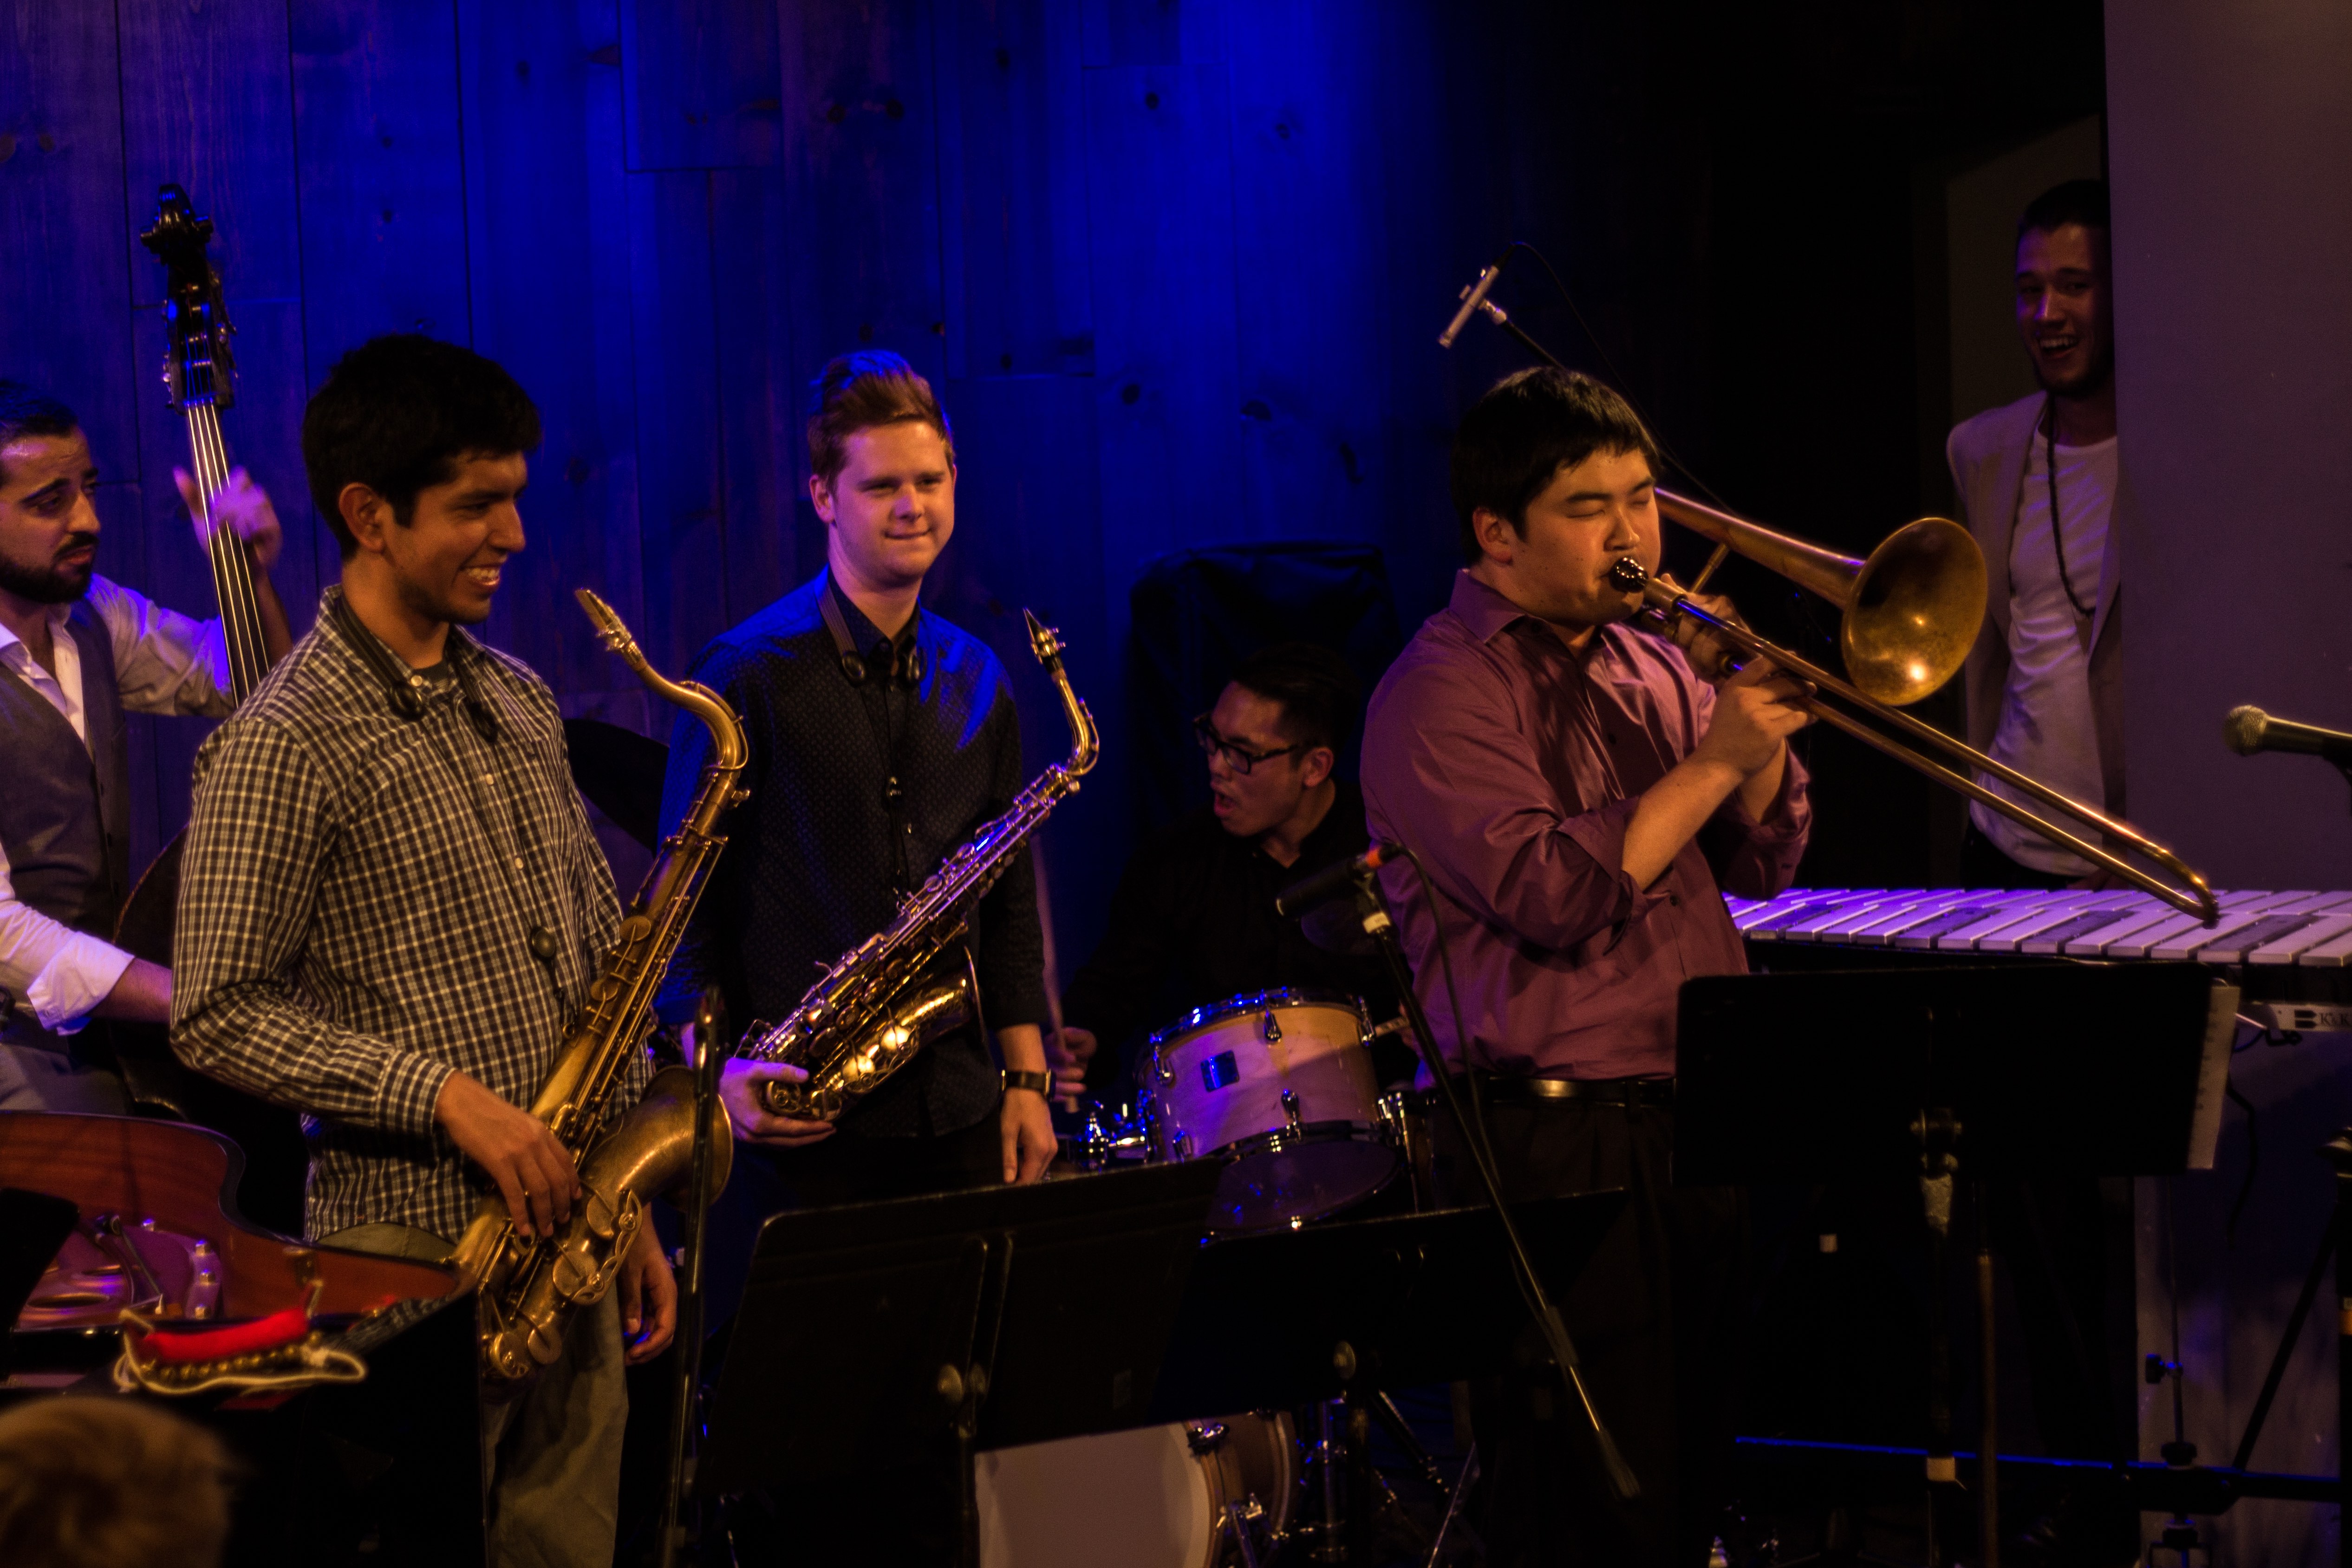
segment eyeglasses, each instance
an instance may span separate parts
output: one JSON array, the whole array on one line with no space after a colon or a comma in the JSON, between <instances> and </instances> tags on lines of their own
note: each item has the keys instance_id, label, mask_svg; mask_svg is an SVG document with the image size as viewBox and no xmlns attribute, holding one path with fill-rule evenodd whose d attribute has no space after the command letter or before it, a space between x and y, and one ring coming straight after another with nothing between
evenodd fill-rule
<instances>
[{"instance_id":1,"label":"eyeglasses","mask_svg":"<svg viewBox=\"0 0 2352 1568\"><path fill-rule=\"evenodd\" d=\"M1213 756L1222 754L1230 767L1237 773L1248 775L1255 765L1305 749L1304 746L1297 744L1265 752L1253 752L1240 744L1223 736L1215 729L1208 714L1202 714L1193 720L1194 734L1203 752Z\"/></svg>"}]
</instances>

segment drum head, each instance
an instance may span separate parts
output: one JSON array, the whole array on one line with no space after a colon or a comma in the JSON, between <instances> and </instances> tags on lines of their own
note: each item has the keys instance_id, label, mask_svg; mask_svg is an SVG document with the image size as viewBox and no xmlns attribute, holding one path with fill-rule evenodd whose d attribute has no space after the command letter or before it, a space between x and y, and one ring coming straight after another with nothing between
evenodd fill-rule
<instances>
[{"instance_id":1,"label":"drum head","mask_svg":"<svg viewBox=\"0 0 2352 1568\"><path fill-rule=\"evenodd\" d=\"M1215 1557L1211 1480L1189 1446L1184 1427L1171 1425L996 1450L976 1456L975 1469L982 1568L1208 1568Z\"/></svg>"},{"instance_id":2,"label":"drum head","mask_svg":"<svg viewBox=\"0 0 2352 1568\"><path fill-rule=\"evenodd\" d=\"M1197 1009L1150 1036L1149 1048L1140 1060L1147 1062L1160 1047L1200 1030L1237 1018L1305 1006L1334 1007L1363 1018L1364 1005L1360 998L1340 992L1302 988L1282 988L1256 993L1244 993Z\"/></svg>"},{"instance_id":3,"label":"drum head","mask_svg":"<svg viewBox=\"0 0 2352 1568\"><path fill-rule=\"evenodd\" d=\"M1398 1152L1391 1145L1368 1140L1350 1124L1320 1124L1292 1134L1255 1140L1227 1166L1219 1182L1212 1209L1210 1230L1222 1234L1288 1228L1335 1214L1371 1196L1393 1178L1402 1165Z\"/></svg>"}]
</instances>

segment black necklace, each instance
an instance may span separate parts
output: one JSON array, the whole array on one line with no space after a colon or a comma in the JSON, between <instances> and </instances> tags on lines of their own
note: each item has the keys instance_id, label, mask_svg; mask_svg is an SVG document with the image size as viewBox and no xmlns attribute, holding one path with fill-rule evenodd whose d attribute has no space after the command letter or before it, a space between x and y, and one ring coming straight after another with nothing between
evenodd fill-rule
<instances>
[{"instance_id":1,"label":"black necklace","mask_svg":"<svg viewBox=\"0 0 2352 1568\"><path fill-rule=\"evenodd\" d=\"M2086 607L2076 593L2067 564L2059 502L2054 452L2055 414L2053 399L2045 399L2045 465L2049 493L2053 542L2065 596L2078 616L2086 619L2095 618L2095 601Z\"/></svg>"}]
</instances>

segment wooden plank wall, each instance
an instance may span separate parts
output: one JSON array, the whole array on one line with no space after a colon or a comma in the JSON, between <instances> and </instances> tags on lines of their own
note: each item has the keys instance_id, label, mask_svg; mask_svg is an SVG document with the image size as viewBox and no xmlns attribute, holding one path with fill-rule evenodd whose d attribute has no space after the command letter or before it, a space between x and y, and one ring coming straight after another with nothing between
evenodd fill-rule
<instances>
[{"instance_id":1,"label":"wooden plank wall","mask_svg":"<svg viewBox=\"0 0 2352 1568\"><path fill-rule=\"evenodd\" d=\"M1361 7L1334 0L121 0L113 7L0 0L0 373L42 385L80 410L105 475L103 570L184 611L207 612L210 587L169 480L183 442L158 390L160 271L136 243L162 180L184 182L215 220L243 375L228 439L276 499L290 541L276 579L301 631L337 559L301 483L299 413L340 353L379 331L419 329L504 361L539 400L548 430L525 507L530 539L487 633L546 674L567 708L667 736L668 721L585 633L567 590L598 584L670 670L822 561L799 434L804 385L828 355L865 344L898 349L942 389L962 462L959 535L938 580L940 607L996 644L1021 683L1034 765L1062 753L1066 734L1019 635L1024 603L1065 629L1073 674L1106 725L1109 759L1048 841L1064 961L1082 958L1127 846L1121 664L1129 588L1142 562L1180 546L1296 538L1371 539L1386 547L1408 625L1441 601L1450 561L1443 475L1444 428L1466 372L1430 342L1454 290L1510 218L1498 176L1454 173L1436 102L1451 68L1433 6ZM184 821L198 721L136 721L141 859Z\"/></svg>"}]
</instances>

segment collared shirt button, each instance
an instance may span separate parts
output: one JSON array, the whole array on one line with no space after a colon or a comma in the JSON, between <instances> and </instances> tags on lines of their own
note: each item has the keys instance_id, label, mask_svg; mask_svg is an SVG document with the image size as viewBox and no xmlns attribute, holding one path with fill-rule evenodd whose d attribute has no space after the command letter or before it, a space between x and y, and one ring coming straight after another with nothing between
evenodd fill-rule
<instances>
[{"instance_id":1,"label":"collared shirt button","mask_svg":"<svg viewBox=\"0 0 2352 1568\"><path fill-rule=\"evenodd\" d=\"M486 773L480 776L480 782L487 786L494 783L494 775L490 773Z\"/></svg>"},{"instance_id":2,"label":"collared shirt button","mask_svg":"<svg viewBox=\"0 0 2352 1568\"><path fill-rule=\"evenodd\" d=\"M522 857L518 856L513 859L513 868L519 871L523 869L524 863Z\"/></svg>"}]
</instances>

